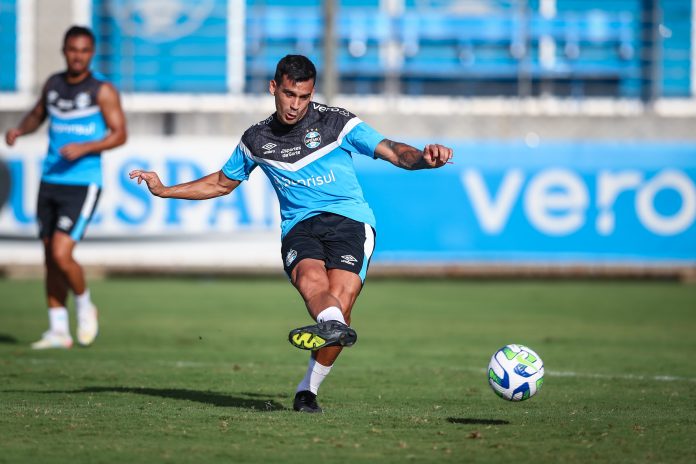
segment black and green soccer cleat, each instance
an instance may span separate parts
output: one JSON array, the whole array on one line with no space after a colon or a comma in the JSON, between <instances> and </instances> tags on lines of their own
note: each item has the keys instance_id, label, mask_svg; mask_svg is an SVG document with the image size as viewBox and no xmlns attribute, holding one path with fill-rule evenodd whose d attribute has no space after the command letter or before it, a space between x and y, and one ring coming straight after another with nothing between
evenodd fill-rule
<instances>
[{"instance_id":1,"label":"black and green soccer cleat","mask_svg":"<svg viewBox=\"0 0 696 464\"><path fill-rule=\"evenodd\" d=\"M357 333L347 325L333 320L292 330L289 334L289 340L292 345L300 349L311 350L317 350L325 347L334 346L352 346L357 340Z\"/></svg>"},{"instance_id":2,"label":"black and green soccer cleat","mask_svg":"<svg viewBox=\"0 0 696 464\"><path fill-rule=\"evenodd\" d=\"M293 409L298 412L315 413L322 413L322 409L318 404L316 400L317 396L313 393L305 390L296 393L293 404Z\"/></svg>"}]
</instances>

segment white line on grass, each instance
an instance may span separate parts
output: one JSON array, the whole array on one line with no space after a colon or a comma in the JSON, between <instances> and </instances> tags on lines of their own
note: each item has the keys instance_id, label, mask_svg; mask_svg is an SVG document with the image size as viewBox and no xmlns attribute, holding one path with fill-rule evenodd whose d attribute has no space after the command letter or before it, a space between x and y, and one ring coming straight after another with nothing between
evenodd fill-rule
<instances>
[{"instance_id":1,"label":"white line on grass","mask_svg":"<svg viewBox=\"0 0 696 464\"><path fill-rule=\"evenodd\" d=\"M562 377L585 378L595 379L616 380L638 380L647 381L670 382L674 382L678 381L685 382L696 382L696 378L683 377L668 375L646 375L624 374L611 374L585 373L569 371L560 371L546 370L544 374L553 377ZM462 368L462 370L485 373L487 369L468 367L470 368Z\"/></svg>"},{"instance_id":2,"label":"white line on grass","mask_svg":"<svg viewBox=\"0 0 696 464\"><path fill-rule=\"evenodd\" d=\"M646 380L670 382L679 381L696 382L696 378L692 378L668 375L653 375L655 376L645 375L626 374L620 375L599 374L589 373L581 373L569 371L547 371L551 377L568 377L589 378L613 380Z\"/></svg>"},{"instance_id":3,"label":"white line on grass","mask_svg":"<svg viewBox=\"0 0 696 464\"><path fill-rule=\"evenodd\" d=\"M546 370L546 374L550 377L563 377L614 380L652 381L663 382L691 382L696 383L696 378L668 375L647 375L625 374L610 374L588 373L569 371L564 371ZM152 360L153 363L164 366L172 366L176 368L205 368L227 366L232 369L239 364L232 362L206 362L183 360L172 361L162 360ZM25 361L31 364L53 364L58 362L58 360L52 359L30 358L24 358ZM487 369L471 367L460 367L456 369L472 372L486 373ZM124 364L122 360L100 360L99 363L105 363Z\"/></svg>"}]
</instances>

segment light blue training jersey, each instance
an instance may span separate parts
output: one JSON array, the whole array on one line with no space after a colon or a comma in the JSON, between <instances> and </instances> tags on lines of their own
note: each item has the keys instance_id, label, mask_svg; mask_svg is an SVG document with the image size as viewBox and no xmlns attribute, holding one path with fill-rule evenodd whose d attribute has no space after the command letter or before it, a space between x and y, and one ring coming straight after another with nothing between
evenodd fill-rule
<instances>
[{"instance_id":1,"label":"light blue training jersey","mask_svg":"<svg viewBox=\"0 0 696 464\"><path fill-rule=\"evenodd\" d=\"M304 118L292 126L282 125L274 115L246 130L240 142L222 169L227 177L234 180L246 180L256 166L260 166L271 182L278 196L281 212L281 229L283 237L300 221L324 212L335 213L377 228L373 212L365 200L353 166L352 154L359 154L374 158L376 146L385 138L347 110L311 102Z\"/></svg>"},{"instance_id":2,"label":"light blue training jersey","mask_svg":"<svg viewBox=\"0 0 696 464\"><path fill-rule=\"evenodd\" d=\"M60 154L61 147L74 142L89 142L103 139L107 133L107 127L97 100L99 90L104 81L92 74L77 84L69 84L66 79L66 72L55 74L48 79L44 92L44 99L49 121L49 145L42 171L42 181L58 184L71 185L102 185L101 153L91 153L71 162Z\"/></svg>"}]
</instances>

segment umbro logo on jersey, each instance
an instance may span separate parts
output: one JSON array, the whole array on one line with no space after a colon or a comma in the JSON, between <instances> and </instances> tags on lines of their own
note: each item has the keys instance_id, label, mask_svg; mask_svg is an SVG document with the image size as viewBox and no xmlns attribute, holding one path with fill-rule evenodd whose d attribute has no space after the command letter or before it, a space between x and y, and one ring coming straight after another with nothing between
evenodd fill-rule
<instances>
[{"instance_id":1,"label":"umbro logo on jersey","mask_svg":"<svg viewBox=\"0 0 696 464\"><path fill-rule=\"evenodd\" d=\"M354 266L356 262L357 264L357 259L351 255L342 255L341 258L341 262L348 264L349 264L352 266Z\"/></svg>"},{"instance_id":2,"label":"umbro logo on jersey","mask_svg":"<svg viewBox=\"0 0 696 464\"><path fill-rule=\"evenodd\" d=\"M269 154L274 152L274 148L277 147L277 144L271 143L270 142L260 147L263 148L265 150L264 154Z\"/></svg>"}]
</instances>

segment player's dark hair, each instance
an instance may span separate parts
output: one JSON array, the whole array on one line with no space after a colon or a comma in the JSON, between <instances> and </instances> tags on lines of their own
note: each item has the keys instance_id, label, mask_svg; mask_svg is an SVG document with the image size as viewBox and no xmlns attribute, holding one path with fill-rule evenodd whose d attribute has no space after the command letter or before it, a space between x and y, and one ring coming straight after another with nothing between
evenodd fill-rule
<instances>
[{"instance_id":1,"label":"player's dark hair","mask_svg":"<svg viewBox=\"0 0 696 464\"><path fill-rule=\"evenodd\" d=\"M316 69L314 64L306 57L302 55L287 55L279 61L277 65L274 77L275 82L279 85L282 80L282 76L286 76L292 82L302 82L310 80L316 82Z\"/></svg>"},{"instance_id":2,"label":"player's dark hair","mask_svg":"<svg viewBox=\"0 0 696 464\"><path fill-rule=\"evenodd\" d=\"M93 46L95 43L95 37L92 31L88 28L81 26L72 26L65 32L63 43L63 47L66 47L67 41L71 38L80 36L84 36L88 37L91 41Z\"/></svg>"}]
</instances>

